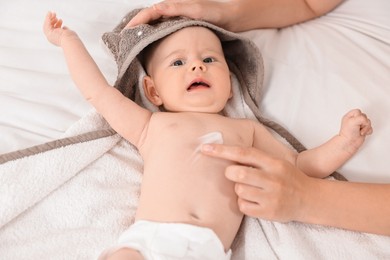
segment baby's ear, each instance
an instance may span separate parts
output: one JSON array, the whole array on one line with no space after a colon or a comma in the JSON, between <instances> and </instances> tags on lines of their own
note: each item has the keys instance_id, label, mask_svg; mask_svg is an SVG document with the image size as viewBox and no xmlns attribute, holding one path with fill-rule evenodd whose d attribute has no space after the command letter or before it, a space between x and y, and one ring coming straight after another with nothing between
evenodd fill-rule
<instances>
[{"instance_id":1,"label":"baby's ear","mask_svg":"<svg viewBox=\"0 0 390 260\"><path fill-rule=\"evenodd\" d=\"M144 92L146 96L150 102L157 106L161 106L163 103L158 93L153 80L150 76L145 76L143 79L143 84Z\"/></svg>"}]
</instances>

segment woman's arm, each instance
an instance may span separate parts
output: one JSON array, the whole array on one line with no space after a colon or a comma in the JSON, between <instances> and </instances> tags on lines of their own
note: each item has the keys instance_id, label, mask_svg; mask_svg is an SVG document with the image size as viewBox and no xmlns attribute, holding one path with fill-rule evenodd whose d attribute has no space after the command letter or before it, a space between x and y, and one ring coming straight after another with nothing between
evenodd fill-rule
<instances>
[{"instance_id":1,"label":"woman's arm","mask_svg":"<svg viewBox=\"0 0 390 260\"><path fill-rule=\"evenodd\" d=\"M127 26L132 27L144 23L148 23L161 17L166 16L184 16L196 19L204 20L229 30L237 32L260 28L281 28L318 17L332 10L344 0L330 0L326 1L320 0L238 0L223 1L203 0L165 0L141 11L140 13L131 20Z\"/></svg>"},{"instance_id":2,"label":"woman's arm","mask_svg":"<svg viewBox=\"0 0 390 260\"><path fill-rule=\"evenodd\" d=\"M307 186L308 190L305 193L305 199L302 204L301 215L299 221L308 223L325 225L335 227L356 231L386 235L390 236L390 222L387 220L390 213L390 206L388 202L390 198L390 184L379 184L359 183L339 181L316 179L311 178L311 183Z\"/></svg>"},{"instance_id":3,"label":"woman's arm","mask_svg":"<svg viewBox=\"0 0 390 260\"><path fill-rule=\"evenodd\" d=\"M310 20L323 15L332 10L343 1L341 0L330 0L326 1L318 0L263 0L259 1L255 0L232 0L230 5L232 5L230 14L232 17L226 23L226 28L233 31L243 31L260 28L280 28Z\"/></svg>"},{"instance_id":4,"label":"woman's arm","mask_svg":"<svg viewBox=\"0 0 390 260\"><path fill-rule=\"evenodd\" d=\"M390 235L390 223L388 219L390 212L390 184L376 184L343 182L332 180L313 178L306 175L297 168L287 161L276 159L257 149L213 144L209 144L202 147L202 152L207 155L234 161L239 164L227 167L225 176L236 183L235 190L238 196L238 204L242 212L247 215L264 219L283 222L296 221L307 223L324 225L356 231L386 235Z\"/></svg>"}]
</instances>

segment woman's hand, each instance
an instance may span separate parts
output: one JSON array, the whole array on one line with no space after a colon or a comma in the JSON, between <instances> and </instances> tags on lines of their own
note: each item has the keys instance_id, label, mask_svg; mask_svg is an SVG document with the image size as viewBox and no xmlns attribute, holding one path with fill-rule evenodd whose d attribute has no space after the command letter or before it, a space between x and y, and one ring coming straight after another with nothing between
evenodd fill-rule
<instances>
[{"instance_id":1,"label":"woman's hand","mask_svg":"<svg viewBox=\"0 0 390 260\"><path fill-rule=\"evenodd\" d=\"M279 222L296 221L335 227L357 231L386 235L390 236L390 224L388 220L390 213L390 207L387 198L390 198L390 184L380 184L358 183L321 179L307 176L291 164L285 161L273 158L258 149L214 144L207 144L202 146L202 152L206 155L233 161L238 163L227 168L225 172L226 177L236 183L235 188L238 198L238 204L241 211L246 215Z\"/></svg>"},{"instance_id":2,"label":"woman's hand","mask_svg":"<svg viewBox=\"0 0 390 260\"><path fill-rule=\"evenodd\" d=\"M207 155L232 161L237 163L226 168L225 174L228 179L236 183L235 190L238 197L238 204L241 211L246 215L274 221L285 222L297 220L301 220L305 210L305 202L308 197L308 192L315 187L315 183L311 183L312 178L307 176L289 162L273 158L258 149L212 144L203 145L202 152Z\"/></svg>"},{"instance_id":3,"label":"woman's hand","mask_svg":"<svg viewBox=\"0 0 390 260\"><path fill-rule=\"evenodd\" d=\"M162 17L185 16L194 19L200 19L228 29L229 26L225 23L231 20L232 12L231 8L232 6L231 1L216 1L194 0L165 0L142 10L130 21L126 27L133 27L137 25L149 23Z\"/></svg>"}]
</instances>

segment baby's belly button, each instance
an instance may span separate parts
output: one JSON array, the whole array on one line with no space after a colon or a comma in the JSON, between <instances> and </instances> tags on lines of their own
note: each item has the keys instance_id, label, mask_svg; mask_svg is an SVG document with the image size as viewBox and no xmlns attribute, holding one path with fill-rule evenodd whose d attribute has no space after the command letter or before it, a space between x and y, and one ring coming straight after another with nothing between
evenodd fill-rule
<instances>
[{"instance_id":1,"label":"baby's belly button","mask_svg":"<svg viewBox=\"0 0 390 260\"><path fill-rule=\"evenodd\" d=\"M193 212L189 212L189 214L190 218L191 218L196 221L199 221L200 219L200 218L197 213Z\"/></svg>"}]
</instances>

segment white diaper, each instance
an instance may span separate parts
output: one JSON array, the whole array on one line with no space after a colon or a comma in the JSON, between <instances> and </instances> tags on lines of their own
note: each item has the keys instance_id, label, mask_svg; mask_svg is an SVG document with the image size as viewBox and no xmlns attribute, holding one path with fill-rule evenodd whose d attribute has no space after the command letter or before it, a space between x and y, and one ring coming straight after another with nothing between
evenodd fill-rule
<instances>
[{"instance_id":1,"label":"white diaper","mask_svg":"<svg viewBox=\"0 0 390 260\"><path fill-rule=\"evenodd\" d=\"M194 260L196 259L207 260L231 259L231 250L225 253L223 245L214 231L208 228L200 227L188 224L174 223L161 223L141 220L136 222L119 237L118 244L104 251L98 259L106 259L107 256L122 248L131 248L137 250L148 260L160 260L179 259Z\"/></svg>"}]
</instances>

